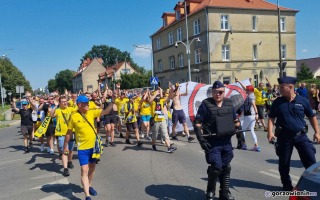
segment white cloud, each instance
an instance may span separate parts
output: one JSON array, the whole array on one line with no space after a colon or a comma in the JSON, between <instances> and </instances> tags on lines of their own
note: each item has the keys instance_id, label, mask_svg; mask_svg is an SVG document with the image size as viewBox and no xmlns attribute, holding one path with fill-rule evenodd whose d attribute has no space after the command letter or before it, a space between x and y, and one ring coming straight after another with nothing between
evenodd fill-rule
<instances>
[{"instance_id":1,"label":"white cloud","mask_svg":"<svg viewBox=\"0 0 320 200\"><path fill-rule=\"evenodd\" d=\"M307 49L303 49L302 52L305 53L309 52L309 50Z\"/></svg>"},{"instance_id":2,"label":"white cloud","mask_svg":"<svg viewBox=\"0 0 320 200\"><path fill-rule=\"evenodd\" d=\"M133 56L141 58L146 58L150 57L151 53L151 45L149 44L143 44L139 45L136 45L134 50L132 54L133 54Z\"/></svg>"}]
</instances>

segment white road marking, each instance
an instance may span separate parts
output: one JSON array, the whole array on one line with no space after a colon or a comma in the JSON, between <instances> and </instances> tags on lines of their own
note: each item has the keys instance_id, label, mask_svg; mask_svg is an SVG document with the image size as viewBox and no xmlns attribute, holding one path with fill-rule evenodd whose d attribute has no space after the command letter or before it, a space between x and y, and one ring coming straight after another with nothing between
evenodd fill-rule
<instances>
[{"instance_id":1,"label":"white road marking","mask_svg":"<svg viewBox=\"0 0 320 200\"><path fill-rule=\"evenodd\" d=\"M281 180L280 177L279 172L278 172L275 170L270 170L266 171L260 171L260 173L265 174L265 175L273 177L278 179ZM299 179L299 177L295 176L290 174L290 176L294 179ZM297 184L298 180L292 180L293 185L294 184ZM270 173L271 172L273 173ZM274 174L275 173L277 174Z\"/></svg>"},{"instance_id":2,"label":"white road marking","mask_svg":"<svg viewBox=\"0 0 320 200\"><path fill-rule=\"evenodd\" d=\"M269 169L271 170L267 170L269 171L277 174L280 175L278 170L273 169ZM299 180L300 178L300 177L290 174L290 177L293 179Z\"/></svg>"},{"instance_id":3,"label":"white road marking","mask_svg":"<svg viewBox=\"0 0 320 200\"><path fill-rule=\"evenodd\" d=\"M60 200L71 199L73 196L72 189L68 189L68 190L63 191L60 193L51 195L47 197L40 199L41 200Z\"/></svg>"},{"instance_id":4,"label":"white road marking","mask_svg":"<svg viewBox=\"0 0 320 200\"><path fill-rule=\"evenodd\" d=\"M46 184L35 187L30 190L45 188L50 187L54 187L58 185L63 185L61 184L68 185L69 183L69 182L67 178L64 178L50 183L46 183Z\"/></svg>"},{"instance_id":5,"label":"white road marking","mask_svg":"<svg viewBox=\"0 0 320 200\"><path fill-rule=\"evenodd\" d=\"M40 179L44 178L51 177L61 176L62 175L54 172L52 172L47 174L46 174L31 178L32 179Z\"/></svg>"},{"instance_id":6,"label":"white road marking","mask_svg":"<svg viewBox=\"0 0 320 200\"><path fill-rule=\"evenodd\" d=\"M26 160L30 160L32 158L24 158L20 159L12 160L1 162L0 161L0 166L3 165L10 164L16 162L18 162Z\"/></svg>"}]
</instances>

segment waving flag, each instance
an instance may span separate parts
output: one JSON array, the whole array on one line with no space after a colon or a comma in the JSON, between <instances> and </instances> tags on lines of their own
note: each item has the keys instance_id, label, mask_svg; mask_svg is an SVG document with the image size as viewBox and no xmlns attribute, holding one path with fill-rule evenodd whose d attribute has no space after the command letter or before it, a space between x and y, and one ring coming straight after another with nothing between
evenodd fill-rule
<instances>
[{"instance_id":1,"label":"waving flag","mask_svg":"<svg viewBox=\"0 0 320 200\"><path fill-rule=\"evenodd\" d=\"M207 85L200 83L193 82L189 82L188 85L188 95L186 96L182 96L181 99L181 104L185 113L187 120L187 124L189 128L189 130L193 130L192 122L194 119L198 109L204 99L211 97L212 97L212 85ZM242 106L246 97L246 93L240 85L241 84L230 84L225 87L225 98L228 98L232 99L234 107L236 108L236 110ZM185 93L186 89L186 83L181 83L180 86L180 93ZM250 85L249 79L241 82L244 86L249 85ZM183 129L181 125L177 125L176 131L182 131Z\"/></svg>"}]
</instances>

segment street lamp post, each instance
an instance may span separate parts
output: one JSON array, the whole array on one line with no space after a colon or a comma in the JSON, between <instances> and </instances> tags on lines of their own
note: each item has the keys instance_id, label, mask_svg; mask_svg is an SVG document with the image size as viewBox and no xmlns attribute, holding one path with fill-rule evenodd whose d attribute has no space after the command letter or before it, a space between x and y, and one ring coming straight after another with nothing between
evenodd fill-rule
<instances>
[{"instance_id":1,"label":"street lamp post","mask_svg":"<svg viewBox=\"0 0 320 200\"><path fill-rule=\"evenodd\" d=\"M190 43L189 41L188 24L188 16L186 4L186 0L185 2L184 9L186 25L186 44L181 41L176 41L175 46L177 48L179 44L180 43L181 43L186 47L186 51L188 63L188 79L191 83L191 73L190 64L191 66L190 61L190 46L195 39L198 42L202 41L198 38L200 37L194 38L192 39Z\"/></svg>"},{"instance_id":2,"label":"street lamp post","mask_svg":"<svg viewBox=\"0 0 320 200\"><path fill-rule=\"evenodd\" d=\"M150 50L151 58L151 67L152 77L154 77L154 70L153 67L154 69L153 64L153 55L152 48L141 46L137 45L133 45L134 47L144 49Z\"/></svg>"}]
</instances>

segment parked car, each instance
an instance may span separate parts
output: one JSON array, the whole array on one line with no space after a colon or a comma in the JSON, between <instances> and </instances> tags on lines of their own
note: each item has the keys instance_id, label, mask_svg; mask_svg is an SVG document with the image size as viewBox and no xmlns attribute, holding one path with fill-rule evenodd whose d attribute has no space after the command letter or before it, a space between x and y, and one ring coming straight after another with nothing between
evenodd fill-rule
<instances>
[{"instance_id":1,"label":"parked car","mask_svg":"<svg viewBox=\"0 0 320 200\"><path fill-rule=\"evenodd\" d=\"M319 200L320 198L320 162L317 162L304 171L299 180L294 190L301 192L308 192L310 193L305 195L307 196L291 196L290 195L289 200Z\"/></svg>"}]
</instances>

